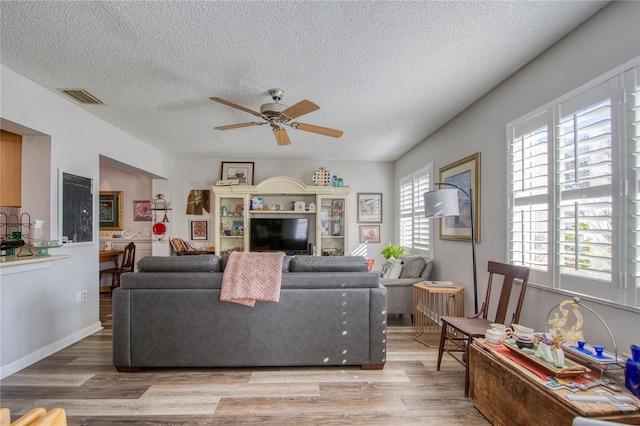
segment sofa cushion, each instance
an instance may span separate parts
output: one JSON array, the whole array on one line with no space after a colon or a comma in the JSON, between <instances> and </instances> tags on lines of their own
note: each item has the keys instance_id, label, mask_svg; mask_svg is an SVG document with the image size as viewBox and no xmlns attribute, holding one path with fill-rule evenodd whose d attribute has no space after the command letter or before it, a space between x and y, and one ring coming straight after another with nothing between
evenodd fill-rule
<instances>
[{"instance_id":1,"label":"sofa cushion","mask_svg":"<svg viewBox=\"0 0 640 426\"><path fill-rule=\"evenodd\" d=\"M220 272L220 258L215 255L200 255L196 256L146 256L137 263L138 272Z\"/></svg>"},{"instance_id":2,"label":"sofa cushion","mask_svg":"<svg viewBox=\"0 0 640 426\"><path fill-rule=\"evenodd\" d=\"M283 260L282 271L283 272L290 272L290 265L292 258L291 256L285 256ZM229 255L225 255L221 257L220 261L221 267L221 271L224 272L224 269L225 271L228 260Z\"/></svg>"},{"instance_id":3,"label":"sofa cushion","mask_svg":"<svg viewBox=\"0 0 640 426\"><path fill-rule=\"evenodd\" d=\"M407 256L399 258L403 261L403 267L399 278L419 278L427 263L423 257L417 256Z\"/></svg>"},{"instance_id":4,"label":"sofa cushion","mask_svg":"<svg viewBox=\"0 0 640 426\"><path fill-rule=\"evenodd\" d=\"M434 262L432 258L405 253L399 257L404 263L403 270L399 278L421 278L424 280L428 280L432 271ZM416 271L420 269L423 262L425 263L420 273Z\"/></svg>"},{"instance_id":5,"label":"sofa cushion","mask_svg":"<svg viewBox=\"0 0 640 426\"><path fill-rule=\"evenodd\" d=\"M362 256L302 256L296 255L291 259L290 272L368 272L368 262L366 258Z\"/></svg>"}]
</instances>

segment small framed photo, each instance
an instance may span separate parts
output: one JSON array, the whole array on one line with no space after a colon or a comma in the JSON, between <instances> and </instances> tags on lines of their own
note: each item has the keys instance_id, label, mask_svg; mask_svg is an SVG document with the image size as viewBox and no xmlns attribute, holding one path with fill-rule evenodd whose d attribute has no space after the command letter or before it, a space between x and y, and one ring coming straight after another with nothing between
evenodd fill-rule
<instances>
[{"instance_id":1,"label":"small framed photo","mask_svg":"<svg viewBox=\"0 0 640 426\"><path fill-rule=\"evenodd\" d=\"M254 177L254 162L222 162L221 173L221 180L227 180L236 179L239 181L239 185L253 185Z\"/></svg>"},{"instance_id":2,"label":"small framed photo","mask_svg":"<svg viewBox=\"0 0 640 426\"><path fill-rule=\"evenodd\" d=\"M152 221L152 213L150 205L150 200L133 200L133 211L134 221Z\"/></svg>"},{"instance_id":3,"label":"small framed photo","mask_svg":"<svg viewBox=\"0 0 640 426\"><path fill-rule=\"evenodd\" d=\"M357 193L358 201L357 222L362 223L382 223L382 193Z\"/></svg>"},{"instance_id":4,"label":"small framed photo","mask_svg":"<svg viewBox=\"0 0 640 426\"><path fill-rule=\"evenodd\" d=\"M335 215L342 215L343 211L343 200L339 199L338 200L334 200L332 203L332 214Z\"/></svg>"},{"instance_id":5,"label":"small framed photo","mask_svg":"<svg viewBox=\"0 0 640 426\"><path fill-rule=\"evenodd\" d=\"M359 225L359 236L360 234L359 243L380 243L380 225Z\"/></svg>"},{"instance_id":6,"label":"small framed photo","mask_svg":"<svg viewBox=\"0 0 640 426\"><path fill-rule=\"evenodd\" d=\"M190 240L194 241L199 240L204 241L209 240L209 225L208 220L190 220Z\"/></svg>"}]
</instances>

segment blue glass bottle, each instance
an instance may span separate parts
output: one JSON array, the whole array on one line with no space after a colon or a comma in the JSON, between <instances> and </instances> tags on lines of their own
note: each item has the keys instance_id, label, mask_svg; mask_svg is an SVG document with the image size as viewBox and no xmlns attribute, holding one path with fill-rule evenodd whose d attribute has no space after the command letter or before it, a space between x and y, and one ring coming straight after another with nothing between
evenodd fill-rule
<instances>
[{"instance_id":1,"label":"blue glass bottle","mask_svg":"<svg viewBox=\"0 0 640 426\"><path fill-rule=\"evenodd\" d=\"M626 363L625 380L625 385L636 397L640 398L640 345L631 345L632 358L628 358Z\"/></svg>"}]
</instances>

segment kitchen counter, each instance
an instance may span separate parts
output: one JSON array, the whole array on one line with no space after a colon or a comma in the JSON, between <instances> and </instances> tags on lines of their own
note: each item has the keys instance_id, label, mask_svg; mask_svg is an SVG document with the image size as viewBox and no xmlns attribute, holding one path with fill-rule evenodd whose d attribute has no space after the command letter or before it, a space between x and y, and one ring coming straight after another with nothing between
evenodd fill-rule
<instances>
[{"instance_id":1,"label":"kitchen counter","mask_svg":"<svg viewBox=\"0 0 640 426\"><path fill-rule=\"evenodd\" d=\"M18 273L47 268L49 268L52 261L64 260L71 257L68 255L52 255L45 257L27 256L23 257L19 257L15 255L0 256L0 275L4 275Z\"/></svg>"}]
</instances>

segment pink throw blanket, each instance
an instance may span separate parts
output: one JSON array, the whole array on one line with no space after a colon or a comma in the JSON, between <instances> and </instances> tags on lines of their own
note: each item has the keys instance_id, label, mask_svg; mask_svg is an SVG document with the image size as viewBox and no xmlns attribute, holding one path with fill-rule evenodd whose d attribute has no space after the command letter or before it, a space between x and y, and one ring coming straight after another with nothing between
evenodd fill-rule
<instances>
[{"instance_id":1,"label":"pink throw blanket","mask_svg":"<svg viewBox=\"0 0 640 426\"><path fill-rule=\"evenodd\" d=\"M285 254L281 252L270 252L266 253L252 252L231 252L223 276L220 300L241 304L246 306L253 307L256 301L279 302L282 274L282 267Z\"/></svg>"}]
</instances>

